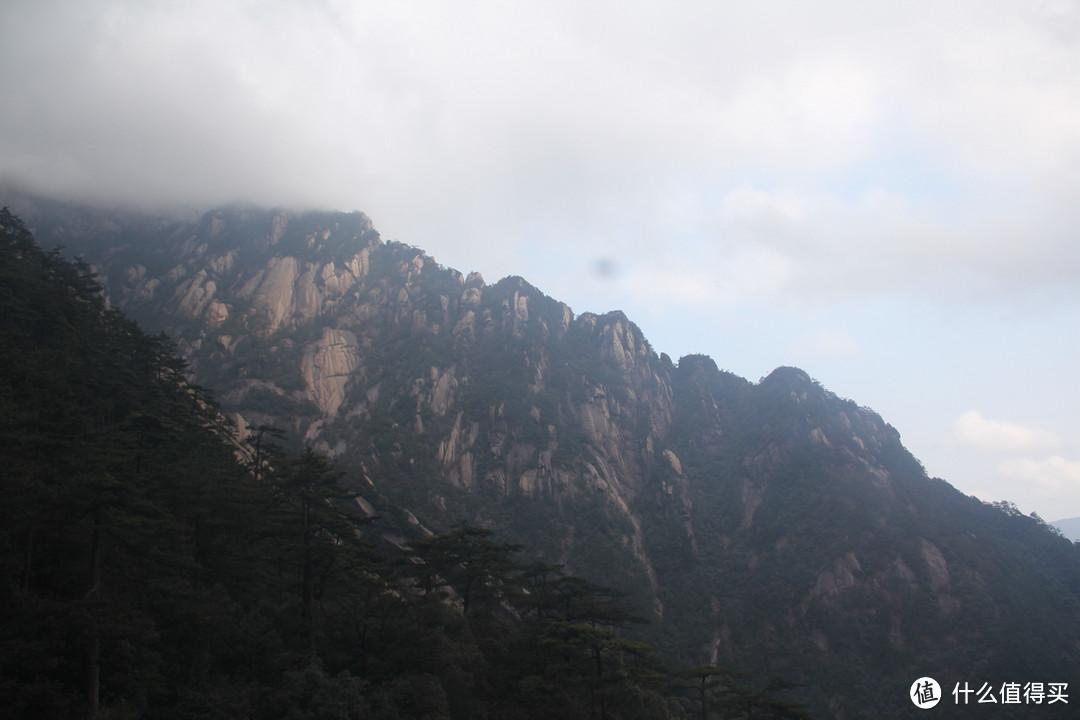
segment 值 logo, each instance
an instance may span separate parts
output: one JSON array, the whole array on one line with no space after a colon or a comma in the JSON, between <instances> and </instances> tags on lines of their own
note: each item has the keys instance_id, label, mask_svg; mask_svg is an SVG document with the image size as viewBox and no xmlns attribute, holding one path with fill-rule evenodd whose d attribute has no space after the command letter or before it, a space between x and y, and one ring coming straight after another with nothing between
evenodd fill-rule
<instances>
[{"instance_id":1,"label":"\u503c logo","mask_svg":"<svg viewBox=\"0 0 1080 720\"><path fill-rule=\"evenodd\" d=\"M923 677L918 679L912 684L909 695L915 705L921 709L928 709L937 705L941 699L941 689L939 684L933 678L927 677Z\"/></svg>"}]
</instances>

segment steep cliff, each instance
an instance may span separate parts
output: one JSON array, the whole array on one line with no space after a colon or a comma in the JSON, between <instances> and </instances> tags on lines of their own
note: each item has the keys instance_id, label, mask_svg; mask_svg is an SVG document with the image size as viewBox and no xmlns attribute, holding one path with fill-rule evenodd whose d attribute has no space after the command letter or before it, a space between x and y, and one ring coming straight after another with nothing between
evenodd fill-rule
<instances>
[{"instance_id":1,"label":"steep cliff","mask_svg":"<svg viewBox=\"0 0 1080 720\"><path fill-rule=\"evenodd\" d=\"M808 684L807 698L837 717L870 717L878 710L892 713L912 680L928 673L943 681L1070 680L1080 658L1080 566L1075 549L1036 521L986 506L927 475L901 443L899 433L873 411L834 396L797 368L781 368L756 384L719 370L711 359L692 355L675 363L654 351L636 326L620 312L578 315L518 277L494 283L441 266L417 248L381 240L366 215L223 209L192 223L157 221L63 207L40 209L28 219L44 245L60 242L92 263L104 277L109 300L153 329L176 337L194 375L250 426L274 425L337 460L358 488L409 509L431 527L467 518L525 542L544 558L626 590L653 622L650 637L685 664L730 664ZM1016 564L1017 552L1036 561Z\"/></svg>"}]
</instances>

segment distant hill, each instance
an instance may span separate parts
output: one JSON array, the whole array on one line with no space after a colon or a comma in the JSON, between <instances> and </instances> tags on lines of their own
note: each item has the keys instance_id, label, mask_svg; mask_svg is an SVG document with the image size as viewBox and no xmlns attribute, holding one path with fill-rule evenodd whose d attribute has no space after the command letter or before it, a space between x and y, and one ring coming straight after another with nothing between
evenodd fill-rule
<instances>
[{"instance_id":1,"label":"distant hill","mask_svg":"<svg viewBox=\"0 0 1080 720\"><path fill-rule=\"evenodd\" d=\"M38 198L27 204L27 220L44 246L61 244L100 271L110 303L177 342L195 377L250 426L280 426L296 447L306 444L332 455L364 497L405 508L428 528L449 528L460 518L526 544L536 558L622 589L651 623L640 632L676 664L732 666L748 671L762 686L781 675L822 718L922 717L906 696L914 679L930 674L949 693L956 683L1069 682L1080 688L1080 551L1035 517L1024 516L1009 504L987 505L932 477L904 447L898 431L870 409L834 395L801 369L782 367L756 383L721 370L711 357L660 355L622 312L579 315L519 277L495 282L444 267L416 247L383 241L365 214L303 213L236 207L214 210L195 222L75 207ZM1024 708L1003 708L994 717L1025 717Z\"/></svg>"},{"instance_id":2,"label":"distant hill","mask_svg":"<svg viewBox=\"0 0 1080 720\"><path fill-rule=\"evenodd\" d=\"M1051 522L1050 524L1058 529L1068 538L1076 542L1080 542L1080 518L1067 518Z\"/></svg>"}]
</instances>

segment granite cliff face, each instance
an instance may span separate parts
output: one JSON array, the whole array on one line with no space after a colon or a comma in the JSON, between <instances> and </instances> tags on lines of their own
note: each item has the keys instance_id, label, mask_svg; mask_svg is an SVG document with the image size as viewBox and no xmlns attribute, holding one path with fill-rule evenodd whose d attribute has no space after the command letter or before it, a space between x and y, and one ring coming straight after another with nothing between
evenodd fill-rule
<instances>
[{"instance_id":1,"label":"granite cliff face","mask_svg":"<svg viewBox=\"0 0 1080 720\"><path fill-rule=\"evenodd\" d=\"M662 363L638 330L623 314L575 316L567 306L550 299L518 277L488 286L478 274L466 275L441 267L414 247L382 243L364 215L310 217L235 209L213 213L194 228L172 228L148 248L110 246L98 255L82 247L106 279L109 300L137 317L148 319L177 338L197 377L208 384L251 425L275 424L330 455L366 469L369 481L384 487L385 465L399 466L395 485L414 486L413 468L426 464L425 494L442 482L452 490L504 498L544 498L563 506L582 494L603 496L605 508L627 522L625 542L656 591L639 519L631 508L657 462L679 467L674 450L663 450L675 414L669 364ZM437 496L434 507L453 515L449 499ZM573 532L567 532L565 558L573 557Z\"/></svg>"},{"instance_id":2,"label":"granite cliff face","mask_svg":"<svg viewBox=\"0 0 1080 720\"><path fill-rule=\"evenodd\" d=\"M1080 574L1074 549L1032 519L1009 517L927 476L893 429L872 411L832 395L799 369L780 368L756 384L719 370L711 359L692 355L676 363L654 351L636 326L620 312L578 315L517 277L489 285L479 276L444 268L415 247L381 241L367 216L233 208L216 211L193 223L140 220L82 210L40 208L28 220L44 246L62 243L101 271L109 301L151 328L175 337L195 376L248 426L274 425L339 461L355 486L411 510L424 523L437 526L466 518L527 542L544 559L625 589L653 622L653 640L683 662L729 664L809 684L811 701L838 717L871 716L852 683L877 683L883 692L905 693L912 679L930 673L945 682L968 680L969 665L1028 672L1031 680L1066 681L1062 658L1080 659ZM1007 570L996 560L1010 543L1036 541L1049 561ZM986 623L1020 623L1030 637L1019 656L987 637ZM1055 618L1071 629L1055 637L1031 625L1030 608L1054 604ZM1032 589L1021 599L1007 589L1020 582Z\"/></svg>"}]
</instances>

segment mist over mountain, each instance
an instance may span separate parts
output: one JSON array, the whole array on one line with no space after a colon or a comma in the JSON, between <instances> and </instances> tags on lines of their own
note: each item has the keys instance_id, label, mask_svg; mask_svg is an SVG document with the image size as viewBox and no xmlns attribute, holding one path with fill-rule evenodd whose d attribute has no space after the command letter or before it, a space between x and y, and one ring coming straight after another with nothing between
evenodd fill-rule
<instances>
[{"instance_id":1,"label":"mist over mountain","mask_svg":"<svg viewBox=\"0 0 1080 720\"><path fill-rule=\"evenodd\" d=\"M1050 524L1058 529L1066 537L1074 541L1080 541L1080 518L1066 518L1050 522Z\"/></svg>"},{"instance_id":2,"label":"mist over mountain","mask_svg":"<svg viewBox=\"0 0 1080 720\"><path fill-rule=\"evenodd\" d=\"M765 681L781 675L822 718L917 717L907 691L916 677L933 676L947 692L959 683L1055 682L1080 688L1080 550L1040 520L1005 504L988 505L931 476L903 446L899 432L871 409L831 393L800 368L780 367L756 383L721 370L713 358L693 354L676 360L654 350L631 319L620 312L580 314L516 276L494 282L442 266L417 247L382 240L367 215L228 207L188 220L94 209L23 196L8 200L44 245L84 258L100 276L107 302L153 332L164 331L175 341L195 382L210 389L242 428L281 427L288 446L315 448L345 471L345 482L371 507L401 507L428 529L443 530L463 519L526 545L534 557L621 589L650 624L639 631L673 663L735 667Z\"/></svg>"}]
</instances>

